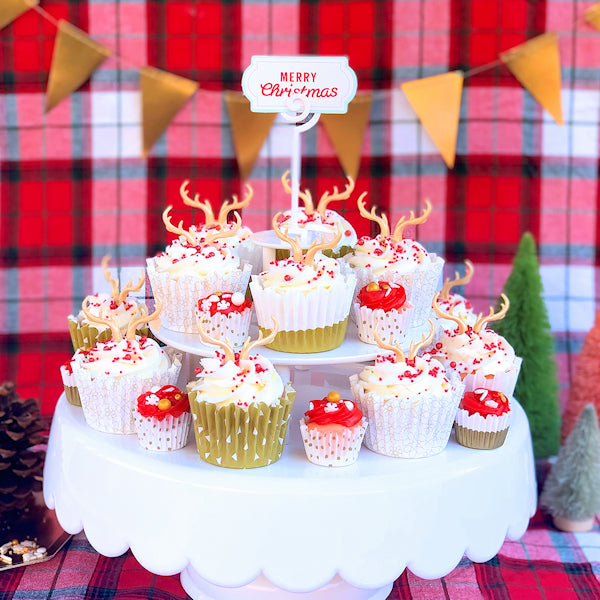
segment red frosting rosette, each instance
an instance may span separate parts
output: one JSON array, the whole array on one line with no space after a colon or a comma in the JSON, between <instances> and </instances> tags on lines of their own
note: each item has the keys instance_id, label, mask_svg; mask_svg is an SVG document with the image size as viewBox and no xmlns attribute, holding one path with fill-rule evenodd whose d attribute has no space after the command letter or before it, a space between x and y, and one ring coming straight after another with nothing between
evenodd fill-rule
<instances>
[{"instance_id":1,"label":"red frosting rosette","mask_svg":"<svg viewBox=\"0 0 600 600\"><path fill-rule=\"evenodd\" d=\"M373 310L380 309L385 311L396 310L401 310L404 306L406 302L406 293L404 287L398 284L382 281L377 282L372 282L363 287L358 294L357 299L361 307L366 307Z\"/></svg>"},{"instance_id":2,"label":"red frosting rosette","mask_svg":"<svg viewBox=\"0 0 600 600\"><path fill-rule=\"evenodd\" d=\"M458 408L466 410L470 416L478 413L483 417L493 415L500 416L509 412L510 408L508 398L501 392L482 388L478 388L473 391L465 393Z\"/></svg>"},{"instance_id":3,"label":"red frosting rosette","mask_svg":"<svg viewBox=\"0 0 600 600\"><path fill-rule=\"evenodd\" d=\"M184 413L189 411L189 402L187 394L183 392L173 385L167 385L155 390L151 390L139 396L137 401L138 411L141 416L148 418L155 418L161 421L169 415L176 419Z\"/></svg>"},{"instance_id":4,"label":"red frosting rosette","mask_svg":"<svg viewBox=\"0 0 600 600\"><path fill-rule=\"evenodd\" d=\"M305 414L305 419L307 424L324 425L334 424L346 427L352 427L361 422L363 415L354 402L349 400L341 400L336 392L332 392L321 400L315 400L310 402L310 408ZM334 394L337 394L337 399Z\"/></svg>"},{"instance_id":5,"label":"red frosting rosette","mask_svg":"<svg viewBox=\"0 0 600 600\"><path fill-rule=\"evenodd\" d=\"M198 310L204 312L209 313L212 318L218 313L223 315L227 315L233 313L240 313L252 307L252 301L244 296L241 292L217 292L198 301Z\"/></svg>"}]
</instances>

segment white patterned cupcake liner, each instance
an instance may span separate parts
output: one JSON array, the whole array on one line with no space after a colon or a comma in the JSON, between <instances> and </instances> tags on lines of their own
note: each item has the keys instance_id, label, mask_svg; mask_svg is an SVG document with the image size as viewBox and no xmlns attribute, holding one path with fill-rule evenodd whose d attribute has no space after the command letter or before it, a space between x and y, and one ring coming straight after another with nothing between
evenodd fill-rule
<instances>
[{"instance_id":1,"label":"white patterned cupcake liner","mask_svg":"<svg viewBox=\"0 0 600 600\"><path fill-rule=\"evenodd\" d=\"M374 274L371 268L365 267L352 269L357 277L357 293L367 284L374 281L382 281L391 282L402 285L406 291L407 300L414 308L412 315L411 327L419 326L426 322L430 315L432 299L435 294L444 267L444 260L433 253L429 253L430 262L423 266L419 266L410 272L395 272L387 270L380 274Z\"/></svg>"},{"instance_id":2,"label":"white patterned cupcake liner","mask_svg":"<svg viewBox=\"0 0 600 600\"><path fill-rule=\"evenodd\" d=\"M154 296L160 298L163 304L160 316L162 326L173 331L188 333L197 333L196 309L198 300L206 297L216 292L240 292L245 295L252 269L251 265L246 264L240 269L227 274L215 273L202 278L194 276L183 276L176 280L172 279L167 272L157 272L155 266L155 258L147 258L147 272Z\"/></svg>"},{"instance_id":3,"label":"white patterned cupcake liner","mask_svg":"<svg viewBox=\"0 0 600 600\"><path fill-rule=\"evenodd\" d=\"M309 461L317 465L333 467L345 466L353 464L357 461L361 445L367 426L367 421L364 417L360 423L351 428L345 428L339 432L331 431L323 431L318 427L308 427L305 418L300 419L300 428L306 454Z\"/></svg>"},{"instance_id":4,"label":"white patterned cupcake liner","mask_svg":"<svg viewBox=\"0 0 600 600\"><path fill-rule=\"evenodd\" d=\"M378 335L387 343L392 337L392 343L400 345L404 342L412 320L413 307L409 303L405 303L401 310L394 309L387 311L380 309L371 309L367 307L361 307L358 302L353 302L352 307L352 316L357 326L359 339L363 342L369 344L376 344L374 337L374 332L377 328Z\"/></svg>"},{"instance_id":5,"label":"white patterned cupcake liner","mask_svg":"<svg viewBox=\"0 0 600 600\"><path fill-rule=\"evenodd\" d=\"M146 450L153 451L169 451L181 449L187 444L191 426L191 412L186 412L175 418L171 415L167 415L161 420L151 417L144 417L136 410L134 410L134 420L137 436L140 443Z\"/></svg>"},{"instance_id":6,"label":"white patterned cupcake liner","mask_svg":"<svg viewBox=\"0 0 600 600\"><path fill-rule=\"evenodd\" d=\"M181 353L175 352L169 352L166 348L171 360L170 368L161 373L155 373L150 377L142 377L135 375L116 377L100 373L93 375L78 365L74 365L74 376L79 392L85 420L92 428L109 433L130 434L135 432L133 412L137 405L137 398L154 386L175 385L181 366Z\"/></svg>"},{"instance_id":7,"label":"white patterned cupcake liner","mask_svg":"<svg viewBox=\"0 0 600 600\"><path fill-rule=\"evenodd\" d=\"M522 362L522 358L516 356L512 367L504 372L497 373L493 375L487 375L477 372L464 376L462 381L465 385L465 390L470 392L480 388L502 392L509 398L513 397ZM446 364L446 369L450 369Z\"/></svg>"},{"instance_id":8,"label":"white patterned cupcake liner","mask_svg":"<svg viewBox=\"0 0 600 600\"><path fill-rule=\"evenodd\" d=\"M197 326L199 327L201 319L203 323L205 332L215 339L227 339L230 345L236 349L240 349L248 336L249 332L252 314L252 308L247 308L241 312L232 312L228 314L216 313L212 317L208 311L202 311L196 308Z\"/></svg>"},{"instance_id":9,"label":"white patterned cupcake liner","mask_svg":"<svg viewBox=\"0 0 600 600\"><path fill-rule=\"evenodd\" d=\"M369 426L365 435L364 442L369 449L386 456L407 458L420 458L435 455L444 450L449 439L458 405L463 394L464 386L457 379L453 378L451 391L443 394L421 394L412 399L387 398L372 392L365 393L357 375L351 375L350 380L354 400L367 419Z\"/></svg>"}]
</instances>

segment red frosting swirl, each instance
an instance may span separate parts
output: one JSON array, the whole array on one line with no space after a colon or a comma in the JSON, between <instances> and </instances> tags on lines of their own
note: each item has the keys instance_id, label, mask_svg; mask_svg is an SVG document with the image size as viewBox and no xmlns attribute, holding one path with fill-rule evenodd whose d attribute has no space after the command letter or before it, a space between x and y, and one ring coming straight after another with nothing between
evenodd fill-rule
<instances>
[{"instance_id":1,"label":"red frosting swirl","mask_svg":"<svg viewBox=\"0 0 600 600\"><path fill-rule=\"evenodd\" d=\"M361 422L363 415L354 402L349 400L331 401L326 396L324 399L312 401L310 410L305 413L306 422L321 425L335 424L347 427L352 427ZM352 405L350 409L348 405Z\"/></svg>"},{"instance_id":2,"label":"red frosting swirl","mask_svg":"<svg viewBox=\"0 0 600 600\"><path fill-rule=\"evenodd\" d=\"M137 401L138 411L143 417L153 417L161 421L168 415L170 415L176 418L189 410L189 404L188 395L179 390L176 386L166 385L155 391L149 391L139 396ZM156 397L159 399L168 399L171 403L170 409L162 410L156 404Z\"/></svg>"},{"instance_id":3,"label":"red frosting swirl","mask_svg":"<svg viewBox=\"0 0 600 600\"><path fill-rule=\"evenodd\" d=\"M502 392L489 390L481 388L478 388L471 392L466 392L461 401L459 408L466 409L470 416L478 413L484 417L492 415L500 416L510 411L509 402L507 398ZM491 401L489 405L485 403ZM495 407L492 403L496 403Z\"/></svg>"},{"instance_id":4,"label":"red frosting swirl","mask_svg":"<svg viewBox=\"0 0 600 600\"><path fill-rule=\"evenodd\" d=\"M233 293L229 292L218 292L198 301L198 308L200 311L209 312L211 317L218 313L226 315L235 312L240 313L252 306L252 301L244 296L242 304L234 304L232 301L232 297ZM217 298L212 300L213 296Z\"/></svg>"},{"instance_id":5,"label":"red frosting swirl","mask_svg":"<svg viewBox=\"0 0 600 600\"><path fill-rule=\"evenodd\" d=\"M396 310L400 310L404 305L406 301L406 296L405 289L400 285L381 281L377 282L378 289L367 290L370 287L375 287L373 283L368 284L361 289L357 297L361 307L366 307L373 310L380 309L385 311Z\"/></svg>"}]
</instances>

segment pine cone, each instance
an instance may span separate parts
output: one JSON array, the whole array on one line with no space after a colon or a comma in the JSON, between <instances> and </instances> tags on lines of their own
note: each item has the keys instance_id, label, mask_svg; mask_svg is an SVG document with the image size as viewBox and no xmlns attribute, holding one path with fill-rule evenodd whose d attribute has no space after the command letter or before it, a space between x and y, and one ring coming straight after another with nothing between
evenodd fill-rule
<instances>
[{"instance_id":1,"label":"pine cone","mask_svg":"<svg viewBox=\"0 0 600 600\"><path fill-rule=\"evenodd\" d=\"M40 416L37 401L32 398L25 400L19 397L12 382L5 382L0 387L0 514L5 515L9 511L24 509L31 502L34 492L41 490L42 477L45 452L45 447L37 447L47 441L45 433L46 426Z\"/></svg>"}]
</instances>

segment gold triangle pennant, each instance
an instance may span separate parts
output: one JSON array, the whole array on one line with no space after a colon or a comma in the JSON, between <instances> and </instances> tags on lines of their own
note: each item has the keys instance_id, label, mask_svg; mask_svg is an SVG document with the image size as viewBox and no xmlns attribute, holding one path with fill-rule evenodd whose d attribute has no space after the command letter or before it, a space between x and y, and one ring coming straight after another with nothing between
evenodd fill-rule
<instances>
[{"instance_id":1,"label":"gold triangle pennant","mask_svg":"<svg viewBox=\"0 0 600 600\"><path fill-rule=\"evenodd\" d=\"M559 51L556 33L551 32L537 36L520 45L500 54L500 58L516 78L553 118L557 124L564 125L561 98L561 72Z\"/></svg>"},{"instance_id":2,"label":"gold triangle pennant","mask_svg":"<svg viewBox=\"0 0 600 600\"><path fill-rule=\"evenodd\" d=\"M39 4L39 0L2 0L0 3L0 29L1 29L10 24L22 14L31 8Z\"/></svg>"},{"instance_id":3,"label":"gold triangle pennant","mask_svg":"<svg viewBox=\"0 0 600 600\"><path fill-rule=\"evenodd\" d=\"M87 81L100 64L110 56L112 51L93 41L86 33L65 21L61 20L58 25L58 31L55 42L46 92L46 104L45 111L48 112Z\"/></svg>"},{"instance_id":4,"label":"gold triangle pennant","mask_svg":"<svg viewBox=\"0 0 600 600\"><path fill-rule=\"evenodd\" d=\"M263 145L268 135L276 117L276 113L256 113L251 111L249 100L241 93L226 91L224 97L231 125L232 137L241 180L245 181L250 175Z\"/></svg>"},{"instance_id":5,"label":"gold triangle pennant","mask_svg":"<svg viewBox=\"0 0 600 600\"><path fill-rule=\"evenodd\" d=\"M320 119L323 124L346 176L349 176L356 180L359 170L362 145L367 125L369 121L372 98L372 94L362 94L357 96L349 103L347 113L343 114L322 114Z\"/></svg>"},{"instance_id":6,"label":"gold triangle pennant","mask_svg":"<svg viewBox=\"0 0 600 600\"><path fill-rule=\"evenodd\" d=\"M151 67L141 67L140 72L140 80L142 112L143 146L143 155L146 156L152 147L161 136L177 113L198 89L198 83L194 81Z\"/></svg>"},{"instance_id":7,"label":"gold triangle pennant","mask_svg":"<svg viewBox=\"0 0 600 600\"><path fill-rule=\"evenodd\" d=\"M457 137L464 76L461 70L447 73L407 82L401 85L401 88L426 131L442 156L449 169L454 167Z\"/></svg>"},{"instance_id":8,"label":"gold triangle pennant","mask_svg":"<svg viewBox=\"0 0 600 600\"><path fill-rule=\"evenodd\" d=\"M598 30L600 30L600 2L587 8L584 12L584 17L587 22L591 25Z\"/></svg>"}]
</instances>

